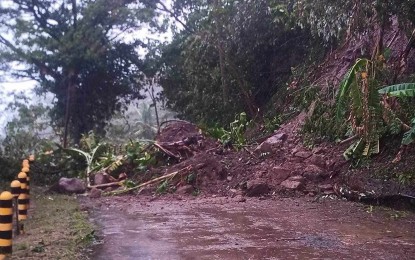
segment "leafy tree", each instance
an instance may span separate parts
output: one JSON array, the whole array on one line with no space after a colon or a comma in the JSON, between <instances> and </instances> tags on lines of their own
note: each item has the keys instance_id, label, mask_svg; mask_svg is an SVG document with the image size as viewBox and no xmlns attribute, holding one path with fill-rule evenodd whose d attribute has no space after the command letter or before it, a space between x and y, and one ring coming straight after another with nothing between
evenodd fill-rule
<instances>
[{"instance_id":1,"label":"leafy tree","mask_svg":"<svg viewBox=\"0 0 415 260\"><path fill-rule=\"evenodd\" d=\"M290 26L287 13L287 1L245 1L223 0L212 1L182 0L173 1L171 12L174 17L182 19L177 24L180 29L176 29L172 43L161 47L161 84L170 106L179 112L182 117L209 124L220 123L224 124L232 121L235 115L245 111L250 119L262 115L262 108L278 90L284 89L287 81L292 73L292 68L304 61L309 50L311 39L309 32L296 26Z\"/></svg>"},{"instance_id":2,"label":"leafy tree","mask_svg":"<svg viewBox=\"0 0 415 260\"><path fill-rule=\"evenodd\" d=\"M13 62L19 66L10 67L10 76L29 78L38 82L38 93L52 92L56 98L51 113L53 124L62 128L64 133L63 144L67 145L68 133L74 141L78 141L82 134L93 129L102 133L105 123L114 112L121 109L120 99L141 98L139 78L142 63L136 51L138 47L143 47L144 43L137 36L136 30L143 26L157 26L156 13L145 1L122 0L118 1L108 0L10 0L1 2L0 9L0 43L1 47L0 56L2 62ZM128 41L123 37L127 34L133 36Z\"/></svg>"}]
</instances>

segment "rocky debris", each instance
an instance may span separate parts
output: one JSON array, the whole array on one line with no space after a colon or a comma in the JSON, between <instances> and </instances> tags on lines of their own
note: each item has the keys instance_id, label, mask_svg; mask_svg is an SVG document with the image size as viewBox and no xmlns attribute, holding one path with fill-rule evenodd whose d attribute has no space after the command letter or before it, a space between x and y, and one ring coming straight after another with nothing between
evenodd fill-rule
<instances>
[{"instance_id":1,"label":"rocky debris","mask_svg":"<svg viewBox=\"0 0 415 260\"><path fill-rule=\"evenodd\" d=\"M320 179L324 179L328 174L322 169L319 167L315 165L308 165L304 170L302 176L308 180L311 181L316 181Z\"/></svg>"},{"instance_id":2,"label":"rocky debris","mask_svg":"<svg viewBox=\"0 0 415 260\"><path fill-rule=\"evenodd\" d=\"M331 184L322 184L318 185L319 190L323 191L332 190L333 190L333 185Z\"/></svg>"},{"instance_id":3,"label":"rocky debris","mask_svg":"<svg viewBox=\"0 0 415 260\"><path fill-rule=\"evenodd\" d=\"M184 185L186 186L182 186L178 188L177 189L175 193L178 194L184 195L187 194L192 194L194 191L194 187L191 185Z\"/></svg>"},{"instance_id":4,"label":"rocky debris","mask_svg":"<svg viewBox=\"0 0 415 260\"><path fill-rule=\"evenodd\" d=\"M306 159L312 156L312 153L308 151L297 151L299 152L295 152L294 155L296 157L303 158L301 159Z\"/></svg>"},{"instance_id":5,"label":"rocky debris","mask_svg":"<svg viewBox=\"0 0 415 260\"><path fill-rule=\"evenodd\" d=\"M109 183L114 181L116 180L111 180L110 176L108 174L101 172L99 172L94 175L94 185L100 185Z\"/></svg>"},{"instance_id":6,"label":"rocky debris","mask_svg":"<svg viewBox=\"0 0 415 260\"><path fill-rule=\"evenodd\" d=\"M270 190L270 188L265 180L261 179L254 179L256 180L251 180L247 182L247 186L246 195L250 197L257 197L268 194Z\"/></svg>"},{"instance_id":7,"label":"rocky debris","mask_svg":"<svg viewBox=\"0 0 415 260\"><path fill-rule=\"evenodd\" d=\"M310 164L315 165L324 169L326 168L326 160L324 156L322 155L316 154L314 154L307 160Z\"/></svg>"},{"instance_id":8,"label":"rocky debris","mask_svg":"<svg viewBox=\"0 0 415 260\"><path fill-rule=\"evenodd\" d=\"M305 179L301 176L293 176L289 178L281 183L280 185L285 188L291 190L302 190L304 187L304 183Z\"/></svg>"},{"instance_id":9,"label":"rocky debris","mask_svg":"<svg viewBox=\"0 0 415 260\"><path fill-rule=\"evenodd\" d=\"M241 195L238 195L234 197L233 200L233 201L238 202L246 202L246 198Z\"/></svg>"},{"instance_id":10,"label":"rocky debris","mask_svg":"<svg viewBox=\"0 0 415 260\"><path fill-rule=\"evenodd\" d=\"M96 188L92 188L89 194L89 197L92 198L100 198L102 194L102 190Z\"/></svg>"},{"instance_id":11,"label":"rocky debris","mask_svg":"<svg viewBox=\"0 0 415 260\"><path fill-rule=\"evenodd\" d=\"M58 189L60 193L71 194L80 194L85 192L86 190L86 186L84 182L80 179L76 178L67 178L63 177L59 180L58 185Z\"/></svg>"},{"instance_id":12,"label":"rocky debris","mask_svg":"<svg viewBox=\"0 0 415 260\"><path fill-rule=\"evenodd\" d=\"M271 173L272 171L273 180L274 178L275 182L279 184L285 180L291 175L291 171L289 169L279 166L275 166L277 167L272 168Z\"/></svg>"},{"instance_id":13,"label":"rocky debris","mask_svg":"<svg viewBox=\"0 0 415 260\"><path fill-rule=\"evenodd\" d=\"M312 153L315 154L322 154L326 153L326 149L322 147L315 147L314 149L313 147Z\"/></svg>"},{"instance_id":14,"label":"rocky debris","mask_svg":"<svg viewBox=\"0 0 415 260\"><path fill-rule=\"evenodd\" d=\"M259 145L258 144L257 148L253 151L258 154L270 153L274 153L278 151L280 149L287 138L287 134L283 133L279 133L270 137L263 142Z\"/></svg>"},{"instance_id":15,"label":"rocky debris","mask_svg":"<svg viewBox=\"0 0 415 260\"><path fill-rule=\"evenodd\" d=\"M238 196L242 196L243 195L243 191L242 191L238 189L230 189L229 192L230 197L234 198L234 197Z\"/></svg>"}]
</instances>

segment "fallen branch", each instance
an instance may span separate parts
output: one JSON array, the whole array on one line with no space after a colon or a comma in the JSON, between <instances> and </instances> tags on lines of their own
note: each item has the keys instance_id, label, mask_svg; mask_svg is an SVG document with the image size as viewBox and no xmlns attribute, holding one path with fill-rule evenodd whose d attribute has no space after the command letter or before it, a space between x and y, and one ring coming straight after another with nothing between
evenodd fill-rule
<instances>
[{"instance_id":1,"label":"fallen branch","mask_svg":"<svg viewBox=\"0 0 415 260\"><path fill-rule=\"evenodd\" d=\"M160 128L165 124L172 122L177 122L186 123L192 125L196 125L188 121L177 119L172 119L170 120L163 121L160 125Z\"/></svg>"},{"instance_id":2,"label":"fallen branch","mask_svg":"<svg viewBox=\"0 0 415 260\"><path fill-rule=\"evenodd\" d=\"M123 186L121 185L125 182L123 181L116 181L118 182L113 182L104 184L89 186L88 187L89 189L96 188L100 189L103 188L114 187L118 187Z\"/></svg>"},{"instance_id":3,"label":"fallen branch","mask_svg":"<svg viewBox=\"0 0 415 260\"><path fill-rule=\"evenodd\" d=\"M181 157L176 155L170 151L160 145L159 143L155 142L153 145L157 147L165 153L170 156L177 159L180 159Z\"/></svg>"},{"instance_id":4,"label":"fallen branch","mask_svg":"<svg viewBox=\"0 0 415 260\"><path fill-rule=\"evenodd\" d=\"M146 186L156 183L157 183L170 178L174 178L176 175L185 171L190 171L188 170L192 169L192 166L188 166L184 168L175 172L153 179L149 181L133 187L118 191L114 191L106 193L104 194L107 195L117 195L129 192L134 190L141 189Z\"/></svg>"}]
</instances>

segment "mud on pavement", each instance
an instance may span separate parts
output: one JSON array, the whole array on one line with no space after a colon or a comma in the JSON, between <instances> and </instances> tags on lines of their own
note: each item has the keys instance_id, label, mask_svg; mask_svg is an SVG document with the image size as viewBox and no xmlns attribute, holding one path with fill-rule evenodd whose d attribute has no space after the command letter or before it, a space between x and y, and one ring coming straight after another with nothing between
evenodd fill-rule
<instances>
[{"instance_id":1,"label":"mud on pavement","mask_svg":"<svg viewBox=\"0 0 415 260\"><path fill-rule=\"evenodd\" d=\"M359 204L337 200L325 200L321 202L313 202L303 198L274 198L263 200L256 198L248 198L244 203L228 197L208 197L196 198L173 195L162 198L130 196L115 197L92 200L86 198L82 200L85 209L90 211L92 220L98 224L100 244L93 247L90 255L90 259L309 259L413 259L415 252L415 217L413 213L399 212L384 208L370 207Z\"/></svg>"}]
</instances>

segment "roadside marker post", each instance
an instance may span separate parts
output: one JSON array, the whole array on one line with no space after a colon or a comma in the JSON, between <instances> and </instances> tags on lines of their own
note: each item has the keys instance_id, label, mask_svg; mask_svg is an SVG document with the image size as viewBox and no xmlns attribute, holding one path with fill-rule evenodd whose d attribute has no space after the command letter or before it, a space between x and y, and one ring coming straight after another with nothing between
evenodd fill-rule
<instances>
[{"instance_id":1,"label":"roadside marker post","mask_svg":"<svg viewBox=\"0 0 415 260\"><path fill-rule=\"evenodd\" d=\"M23 171L18 174L18 180L21 184L21 193L26 195L25 199L27 200L27 208L29 208L30 201L30 197L28 193L28 174L27 174Z\"/></svg>"},{"instance_id":2,"label":"roadside marker post","mask_svg":"<svg viewBox=\"0 0 415 260\"><path fill-rule=\"evenodd\" d=\"M19 232L20 234L24 234L24 225L23 221L27 219L27 204L28 200L27 198L27 194L23 193L21 193L18 198L18 217L19 227L18 225Z\"/></svg>"},{"instance_id":3,"label":"roadside marker post","mask_svg":"<svg viewBox=\"0 0 415 260\"><path fill-rule=\"evenodd\" d=\"M12 201L13 197L11 193L7 191L0 193L0 257L4 258L12 253L12 240L13 218L13 210Z\"/></svg>"},{"instance_id":4,"label":"roadside marker post","mask_svg":"<svg viewBox=\"0 0 415 260\"><path fill-rule=\"evenodd\" d=\"M11 192L13 197L15 217L16 223L15 234L18 235L20 234L19 222L18 213L18 198L21 192L21 183L17 180L15 180L11 182Z\"/></svg>"}]
</instances>

